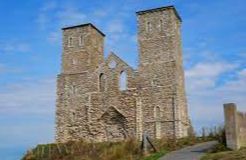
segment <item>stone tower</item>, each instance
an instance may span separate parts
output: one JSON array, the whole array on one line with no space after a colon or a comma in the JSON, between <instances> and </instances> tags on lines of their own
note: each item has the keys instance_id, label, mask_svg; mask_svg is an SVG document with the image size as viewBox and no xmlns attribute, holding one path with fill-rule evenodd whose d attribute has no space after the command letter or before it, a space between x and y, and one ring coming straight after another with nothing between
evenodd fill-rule
<instances>
[{"instance_id":1,"label":"stone tower","mask_svg":"<svg viewBox=\"0 0 246 160\"><path fill-rule=\"evenodd\" d=\"M71 27L63 28L63 52L62 65L63 73L67 74L68 73L79 73L89 71L93 71L98 67L100 63L102 63L104 58L103 54L104 36L106 36L93 25L89 23L90 24L85 24Z\"/></svg>"},{"instance_id":2,"label":"stone tower","mask_svg":"<svg viewBox=\"0 0 246 160\"><path fill-rule=\"evenodd\" d=\"M148 114L151 110L155 112L153 121L155 126L154 128L149 122L150 132L155 130L156 137L162 137L164 132L168 135L176 135L176 137L182 137L187 135L187 127L189 127L189 123L185 93L184 80L184 76L182 60L181 41L180 29L181 23L181 19L176 10L172 5L167 7L164 7L137 12L138 24L138 34L139 56L140 60L139 69L139 74L141 78L141 84L144 89L143 90L144 95L142 95L143 99L146 99L144 108L148 108L144 117L151 117Z\"/></svg>"},{"instance_id":3,"label":"stone tower","mask_svg":"<svg viewBox=\"0 0 246 160\"><path fill-rule=\"evenodd\" d=\"M87 132L88 127L80 121L86 121L87 123L90 118L88 111L90 104L89 100L92 92L98 92L98 83L97 78L93 77L93 74L95 71L104 60L104 39L105 35L92 24L86 24L63 28L63 39L62 68L62 72L58 75L57 80L57 98L56 121L57 124L56 129L56 139L63 141L74 139L81 139L81 137L85 137L84 132ZM79 135L76 134L75 130L80 130Z\"/></svg>"},{"instance_id":4,"label":"stone tower","mask_svg":"<svg viewBox=\"0 0 246 160\"><path fill-rule=\"evenodd\" d=\"M95 141L120 141L130 136L134 136L141 140L143 133L147 133L151 138L160 138L164 137L175 138L186 137L190 126L188 115L185 92L182 59L180 27L181 23L181 19L173 6L164 7L137 12L138 24L138 44L140 61L138 69L134 69L112 52L105 60L103 54L104 34L92 24L86 24L63 28L63 39L62 72L58 75L57 86L56 129L56 141L61 142L83 139ZM123 87L119 86L124 83Z\"/></svg>"}]
</instances>

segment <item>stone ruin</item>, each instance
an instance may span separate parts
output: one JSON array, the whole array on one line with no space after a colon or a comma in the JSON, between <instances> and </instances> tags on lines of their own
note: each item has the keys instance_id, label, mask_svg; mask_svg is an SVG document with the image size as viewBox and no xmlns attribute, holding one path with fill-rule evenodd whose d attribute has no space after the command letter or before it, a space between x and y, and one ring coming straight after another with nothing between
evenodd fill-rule
<instances>
[{"instance_id":1,"label":"stone ruin","mask_svg":"<svg viewBox=\"0 0 246 160\"><path fill-rule=\"evenodd\" d=\"M137 12L138 38L139 63L137 69L134 69L112 52L105 60L104 55L104 40L105 34L97 28L92 23L63 28L63 39L62 70L57 79L57 96L56 119L56 138L57 142L65 142L71 140L77 140L84 139L90 141L119 141L131 136L141 139L144 132L152 138L160 138L164 137L179 138L187 136L190 126L190 122L188 114L184 82L184 73L182 61L181 35L180 30L182 21L174 6L168 6L166 7L156 8Z\"/></svg>"},{"instance_id":2,"label":"stone ruin","mask_svg":"<svg viewBox=\"0 0 246 160\"><path fill-rule=\"evenodd\" d=\"M227 103L229 104L224 104L225 125L227 147L234 150L239 149L242 147L246 147L246 113L241 112L237 111L237 107L236 104L232 103Z\"/></svg>"}]
</instances>

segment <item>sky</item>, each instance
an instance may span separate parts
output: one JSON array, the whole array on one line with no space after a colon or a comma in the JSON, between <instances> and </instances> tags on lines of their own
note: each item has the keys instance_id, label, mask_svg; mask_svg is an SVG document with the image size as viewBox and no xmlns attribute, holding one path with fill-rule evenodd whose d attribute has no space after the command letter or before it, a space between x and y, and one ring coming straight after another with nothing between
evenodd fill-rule
<instances>
[{"instance_id":1,"label":"sky","mask_svg":"<svg viewBox=\"0 0 246 160\"><path fill-rule=\"evenodd\" d=\"M137 69L137 58L136 11L169 5L174 5L182 18L182 37L186 90L190 116L197 133L200 132L201 127L210 127L223 124L223 103L236 102L240 111L246 111L246 4L246 0L157 0L153 1L145 0L31 0L20 1L16 0L0 1L0 4L0 83L0 160L13 160L20 159L27 150L40 143L49 143L54 141L55 127L56 75L60 73L61 67L61 28L68 26L91 22L107 35L105 45L105 58L111 50L133 67Z\"/></svg>"}]
</instances>

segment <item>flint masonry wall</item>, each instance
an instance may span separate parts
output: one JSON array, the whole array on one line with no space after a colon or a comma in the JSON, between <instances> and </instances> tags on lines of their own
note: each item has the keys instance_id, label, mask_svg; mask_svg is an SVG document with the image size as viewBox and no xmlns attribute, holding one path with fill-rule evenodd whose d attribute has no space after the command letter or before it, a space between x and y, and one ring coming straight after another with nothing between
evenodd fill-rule
<instances>
[{"instance_id":1,"label":"flint masonry wall","mask_svg":"<svg viewBox=\"0 0 246 160\"><path fill-rule=\"evenodd\" d=\"M143 11L137 12L138 22L138 33L139 55L140 61L138 69L136 71L112 52L105 60L103 55L104 37L105 35L92 24L87 24L65 28L63 30L63 43L62 72L58 75L57 86L56 135L56 141L61 142L72 140L84 139L94 141L119 141L131 136L141 139L143 133L145 132L152 138L162 138L162 137L175 138L186 137L190 126L187 107L184 83L180 31L181 20L173 6L169 6ZM120 85L123 72L126 76L125 84L126 88L121 90Z\"/></svg>"},{"instance_id":2,"label":"flint masonry wall","mask_svg":"<svg viewBox=\"0 0 246 160\"><path fill-rule=\"evenodd\" d=\"M176 137L188 136L186 131L189 125L189 120L187 111L187 107L184 84L184 77L182 59L180 28L181 24L181 19L174 8L170 7L166 8L159 8L152 10L137 12L138 22L138 37L140 57L139 72L142 79L141 84L145 92L143 96L146 111L144 111L145 115L144 117L150 117L149 113L153 110L153 106L160 108L160 118L154 117L150 120L146 120L146 126L148 126L150 131L159 130L155 127L160 123L160 132L166 134L166 136L176 135Z\"/></svg>"},{"instance_id":3,"label":"flint masonry wall","mask_svg":"<svg viewBox=\"0 0 246 160\"><path fill-rule=\"evenodd\" d=\"M226 137L227 147L232 149L234 150L238 149L242 147L246 147L246 113L244 113L237 111L237 107L236 104L232 103L228 103L230 104L224 104L225 123Z\"/></svg>"},{"instance_id":4,"label":"flint masonry wall","mask_svg":"<svg viewBox=\"0 0 246 160\"><path fill-rule=\"evenodd\" d=\"M57 102L57 140L62 142L70 140L86 139L96 141L117 141L122 140L130 136L135 136L136 132L136 105L137 91L133 86L136 84L134 71L126 64L115 55L111 54L108 58L108 60L101 64L99 68L92 73L62 74L58 77L58 89L57 93L59 98ZM128 90L120 91L119 88L119 78L122 71L127 72L127 78ZM106 83L100 85L104 85L104 90L100 90L99 77L102 73L106 79ZM109 63L113 61L118 65L113 68L109 68Z\"/></svg>"}]
</instances>

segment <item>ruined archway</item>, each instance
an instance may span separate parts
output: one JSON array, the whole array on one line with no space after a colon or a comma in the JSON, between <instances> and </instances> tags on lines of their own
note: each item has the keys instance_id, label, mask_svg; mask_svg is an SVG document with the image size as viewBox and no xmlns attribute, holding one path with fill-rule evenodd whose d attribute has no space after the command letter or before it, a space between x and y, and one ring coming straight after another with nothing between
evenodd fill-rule
<instances>
[{"instance_id":1,"label":"ruined archway","mask_svg":"<svg viewBox=\"0 0 246 160\"><path fill-rule=\"evenodd\" d=\"M120 113L117 109L113 107L109 107L106 112L102 115L101 120L103 124L105 133L105 138L106 136L107 141L119 141L123 140L127 138L127 121L124 115Z\"/></svg>"}]
</instances>

